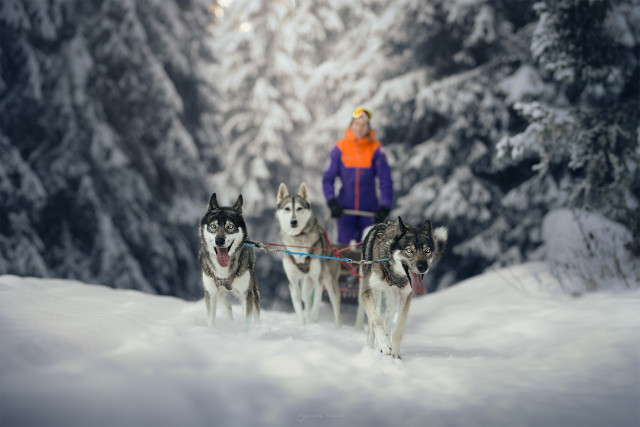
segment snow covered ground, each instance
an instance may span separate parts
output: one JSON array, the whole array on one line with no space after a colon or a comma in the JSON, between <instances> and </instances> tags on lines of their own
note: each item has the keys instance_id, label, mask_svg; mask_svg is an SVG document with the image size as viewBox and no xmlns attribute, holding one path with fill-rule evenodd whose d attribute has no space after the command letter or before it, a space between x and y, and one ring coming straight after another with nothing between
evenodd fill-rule
<instances>
[{"instance_id":1,"label":"snow covered ground","mask_svg":"<svg viewBox=\"0 0 640 427\"><path fill-rule=\"evenodd\" d=\"M345 327L334 329L328 304L318 325L299 326L293 313L263 310L260 325L243 333L238 305L233 307L236 320L207 328L204 304L72 281L0 276L0 425L83 426L333 426L640 426L640 290L598 291L576 298L568 297L545 263L539 262L491 272L413 301L403 344L403 360L394 360L365 347L365 332L353 329L353 306L344 308Z\"/></svg>"}]
</instances>

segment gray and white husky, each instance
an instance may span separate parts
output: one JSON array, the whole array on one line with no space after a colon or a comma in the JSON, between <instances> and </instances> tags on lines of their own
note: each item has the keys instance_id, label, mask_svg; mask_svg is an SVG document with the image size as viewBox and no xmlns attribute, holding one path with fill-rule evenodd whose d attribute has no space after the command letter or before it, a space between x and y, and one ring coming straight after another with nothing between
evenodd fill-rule
<instances>
[{"instance_id":1,"label":"gray and white husky","mask_svg":"<svg viewBox=\"0 0 640 427\"><path fill-rule=\"evenodd\" d=\"M207 211L200 223L200 242L199 257L202 284L204 288L209 326L215 326L217 303L219 297L226 317L232 319L231 304L226 295L230 292L241 301L244 325L248 326L251 320L259 320L260 311L259 302L259 293L255 270L256 259L253 247L243 244L249 239L242 213L243 198L240 194L233 207L219 207L215 192L210 199Z\"/></svg>"},{"instance_id":2,"label":"gray and white husky","mask_svg":"<svg viewBox=\"0 0 640 427\"><path fill-rule=\"evenodd\" d=\"M340 298L338 280L340 265L338 261L315 257L284 254L283 259L283 266L289 282L289 288L292 301L298 319L301 324L318 321L323 287L327 289L328 296L333 309L335 326L341 326L340 305ZM285 184L281 182L277 195L277 205L275 216L280 226L280 235L285 248L289 251L313 255L332 256L325 250L329 247L323 228L319 225L313 212L306 184L302 183L299 188L297 194L290 194ZM313 292L313 305L311 302Z\"/></svg>"},{"instance_id":3,"label":"gray and white husky","mask_svg":"<svg viewBox=\"0 0 640 427\"><path fill-rule=\"evenodd\" d=\"M372 347L375 342L377 348L384 354L390 354L396 358L400 358L400 346L412 297L425 294L426 290L422 282L422 277L439 261L446 246L448 231L446 227L439 227L432 230L432 223L428 220L418 229L405 224L399 216L397 221L388 221L375 225L365 237L362 249L362 259L370 261L389 259L379 263L361 265L362 278L360 282L360 300L368 317L368 327L367 344ZM384 324L376 308L381 294L385 295L387 308ZM397 312L397 319L393 329L391 319Z\"/></svg>"}]
</instances>

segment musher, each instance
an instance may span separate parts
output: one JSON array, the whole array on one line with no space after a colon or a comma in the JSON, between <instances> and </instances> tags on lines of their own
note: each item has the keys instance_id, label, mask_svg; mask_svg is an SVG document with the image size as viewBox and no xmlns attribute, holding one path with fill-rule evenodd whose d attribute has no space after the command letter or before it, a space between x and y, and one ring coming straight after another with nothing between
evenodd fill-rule
<instances>
[{"instance_id":1,"label":"musher","mask_svg":"<svg viewBox=\"0 0 640 427\"><path fill-rule=\"evenodd\" d=\"M337 142L330 154L328 164L323 174L323 191L330 210L337 223L337 243L346 245L360 242L363 238L362 231L374 222L378 223L384 221L391 209L394 195L392 178L386 156L382 150L382 145L375 137L375 132L370 128L371 112L364 108L356 108L352 114L352 119L343 139ZM370 217L344 214L344 209L373 212L376 216ZM339 177L342 185L338 195L335 194L335 179ZM380 188L380 200L378 201L376 190L376 177Z\"/></svg>"}]
</instances>

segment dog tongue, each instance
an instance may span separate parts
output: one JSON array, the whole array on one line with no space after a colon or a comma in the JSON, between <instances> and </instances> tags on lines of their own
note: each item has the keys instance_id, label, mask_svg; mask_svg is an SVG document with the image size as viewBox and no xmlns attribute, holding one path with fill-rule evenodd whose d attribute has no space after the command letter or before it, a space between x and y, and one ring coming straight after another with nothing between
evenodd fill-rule
<instances>
[{"instance_id":1,"label":"dog tongue","mask_svg":"<svg viewBox=\"0 0 640 427\"><path fill-rule=\"evenodd\" d=\"M217 247L217 260L218 264L222 267L228 267L230 263L230 257L228 253L228 248Z\"/></svg>"},{"instance_id":2,"label":"dog tongue","mask_svg":"<svg viewBox=\"0 0 640 427\"><path fill-rule=\"evenodd\" d=\"M410 272L409 272L412 290L414 295L418 296L426 294L426 289L422 281L422 275Z\"/></svg>"}]
</instances>

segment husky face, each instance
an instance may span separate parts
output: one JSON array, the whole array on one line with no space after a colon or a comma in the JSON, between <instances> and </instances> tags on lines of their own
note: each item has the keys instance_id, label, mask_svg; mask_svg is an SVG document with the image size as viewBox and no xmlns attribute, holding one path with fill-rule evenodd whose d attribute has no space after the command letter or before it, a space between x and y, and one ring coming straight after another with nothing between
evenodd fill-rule
<instances>
[{"instance_id":1,"label":"husky face","mask_svg":"<svg viewBox=\"0 0 640 427\"><path fill-rule=\"evenodd\" d=\"M229 267L231 256L239 249L246 239L246 226L243 218L241 209L243 201L241 194L233 207L219 207L215 192L210 200L207 212L203 218L200 225L202 237L211 253L215 253L217 262L220 267Z\"/></svg>"},{"instance_id":2,"label":"husky face","mask_svg":"<svg viewBox=\"0 0 640 427\"><path fill-rule=\"evenodd\" d=\"M306 184L302 183L299 188L297 194L293 195L290 194L285 184L281 183L278 190L277 199L277 207L275 215L280 225L282 231L285 235L292 236L296 236L302 233L309 221L313 216L313 214Z\"/></svg>"},{"instance_id":3,"label":"husky face","mask_svg":"<svg viewBox=\"0 0 640 427\"><path fill-rule=\"evenodd\" d=\"M426 294L426 290L422 282L423 277L437 262L440 258L448 237L448 232L446 227L439 227L432 231L432 223L428 220L418 229L404 223L400 217L398 219L398 233L393 240L390 246L391 260L395 270L399 270L401 268L411 284L412 290L415 296Z\"/></svg>"}]
</instances>

